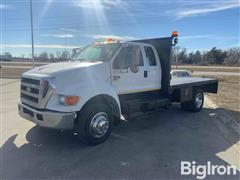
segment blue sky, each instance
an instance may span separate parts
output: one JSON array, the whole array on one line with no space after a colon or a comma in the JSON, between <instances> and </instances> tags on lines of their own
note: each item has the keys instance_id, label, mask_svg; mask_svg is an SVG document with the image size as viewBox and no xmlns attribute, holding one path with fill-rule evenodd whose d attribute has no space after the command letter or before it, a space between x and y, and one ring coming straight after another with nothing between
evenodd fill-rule
<instances>
[{"instance_id":1,"label":"blue sky","mask_svg":"<svg viewBox=\"0 0 240 180\"><path fill-rule=\"evenodd\" d=\"M171 0L167 1L159 0L134 0L86 0L33 0L33 13L34 29L35 49L36 53L46 51L54 53L63 50L66 46L69 50L72 48L86 45L99 39L103 39L110 37L121 39L137 39L155 37L169 36L173 30L178 30L180 37L179 42L179 46L187 48L189 51L202 50L206 50L215 46L219 48L227 48L239 46L239 22L240 4L239 0L230 0L226 1L218 0ZM0 4L1 16L1 53L8 51L15 55L19 56L24 55L28 57L31 53L30 19L29 14L29 0L1 0Z\"/></svg>"}]
</instances>

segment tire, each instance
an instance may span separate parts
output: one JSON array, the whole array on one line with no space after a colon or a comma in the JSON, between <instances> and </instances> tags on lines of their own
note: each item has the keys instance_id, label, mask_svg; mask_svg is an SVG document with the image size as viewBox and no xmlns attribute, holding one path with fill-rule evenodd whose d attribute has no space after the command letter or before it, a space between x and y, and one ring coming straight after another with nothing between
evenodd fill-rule
<instances>
[{"instance_id":1,"label":"tire","mask_svg":"<svg viewBox=\"0 0 240 180\"><path fill-rule=\"evenodd\" d=\"M75 127L79 138L82 142L88 145L96 145L104 142L110 135L112 130L113 122L113 116L109 107L102 103L97 103L99 102L95 103L92 103L86 106L78 115L76 119L76 127Z\"/></svg>"},{"instance_id":2,"label":"tire","mask_svg":"<svg viewBox=\"0 0 240 180\"><path fill-rule=\"evenodd\" d=\"M195 89L193 92L193 97L191 101L187 102L185 102L181 103L181 105L182 109L186 111L197 112L201 111L202 108L204 103L204 94L202 90L200 89Z\"/></svg>"}]
</instances>

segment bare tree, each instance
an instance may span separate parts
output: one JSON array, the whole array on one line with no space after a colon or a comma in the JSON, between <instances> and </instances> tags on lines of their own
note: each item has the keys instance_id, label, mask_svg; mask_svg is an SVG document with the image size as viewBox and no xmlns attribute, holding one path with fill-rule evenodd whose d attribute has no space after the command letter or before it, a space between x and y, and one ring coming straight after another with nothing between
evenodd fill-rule
<instances>
[{"instance_id":1,"label":"bare tree","mask_svg":"<svg viewBox=\"0 0 240 180\"><path fill-rule=\"evenodd\" d=\"M44 61L48 61L49 59L48 53L46 52L41 52L38 57L38 59Z\"/></svg>"},{"instance_id":2,"label":"bare tree","mask_svg":"<svg viewBox=\"0 0 240 180\"><path fill-rule=\"evenodd\" d=\"M67 51L63 51L62 54L62 58L65 62L66 61L70 59L70 53Z\"/></svg>"},{"instance_id":3,"label":"bare tree","mask_svg":"<svg viewBox=\"0 0 240 180\"><path fill-rule=\"evenodd\" d=\"M211 50L206 53L206 55L205 60L210 64L223 64L224 60L227 56L227 52L220 49L218 49L215 47L214 46Z\"/></svg>"},{"instance_id":4,"label":"bare tree","mask_svg":"<svg viewBox=\"0 0 240 180\"><path fill-rule=\"evenodd\" d=\"M54 54L52 53L50 53L49 56L50 61L53 62L54 62L55 58Z\"/></svg>"},{"instance_id":5,"label":"bare tree","mask_svg":"<svg viewBox=\"0 0 240 180\"><path fill-rule=\"evenodd\" d=\"M240 65L240 48L238 47L234 48L232 48L228 50L227 56L224 60L224 64L231 65Z\"/></svg>"},{"instance_id":6,"label":"bare tree","mask_svg":"<svg viewBox=\"0 0 240 180\"><path fill-rule=\"evenodd\" d=\"M62 56L62 52L60 51L56 51L56 59L57 61L61 61Z\"/></svg>"}]
</instances>

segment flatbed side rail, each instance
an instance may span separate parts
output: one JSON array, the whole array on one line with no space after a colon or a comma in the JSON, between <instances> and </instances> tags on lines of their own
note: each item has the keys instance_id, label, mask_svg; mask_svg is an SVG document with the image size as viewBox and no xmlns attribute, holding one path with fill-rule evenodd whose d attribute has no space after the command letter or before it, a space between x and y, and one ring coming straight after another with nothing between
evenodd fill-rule
<instances>
[{"instance_id":1,"label":"flatbed side rail","mask_svg":"<svg viewBox=\"0 0 240 180\"><path fill-rule=\"evenodd\" d=\"M202 92L213 93L217 93L218 91L218 81L217 79L213 79L211 80L196 82L185 83L181 84L173 85L170 87L170 92L172 93L176 90L178 89L190 87L194 88L198 88L202 90L204 91Z\"/></svg>"}]
</instances>

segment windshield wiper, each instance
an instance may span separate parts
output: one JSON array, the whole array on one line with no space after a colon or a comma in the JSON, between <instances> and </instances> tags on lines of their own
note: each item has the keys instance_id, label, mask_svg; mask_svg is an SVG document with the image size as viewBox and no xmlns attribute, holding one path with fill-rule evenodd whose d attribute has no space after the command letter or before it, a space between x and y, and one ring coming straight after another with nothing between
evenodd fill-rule
<instances>
[{"instance_id":1,"label":"windshield wiper","mask_svg":"<svg viewBox=\"0 0 240 180\"><path fill-rule=\"evenodd\" d=\"M89 60L87 61L94 62L100 62L102 61L96 60Z\"/></svg>"},{"instance_id":2,"label":"windshield wiper","mask_svg":"<svg viewBox=\"0 0 240 180\"><path fill-rule=\"evenodd\" d=\"M76 60L84 62L85 61L87 60L85 59L76 59Z\"/></svg>"}]
</instances>

